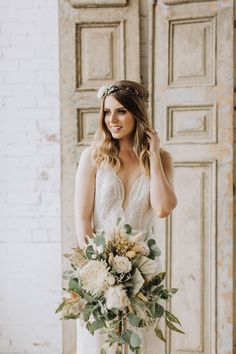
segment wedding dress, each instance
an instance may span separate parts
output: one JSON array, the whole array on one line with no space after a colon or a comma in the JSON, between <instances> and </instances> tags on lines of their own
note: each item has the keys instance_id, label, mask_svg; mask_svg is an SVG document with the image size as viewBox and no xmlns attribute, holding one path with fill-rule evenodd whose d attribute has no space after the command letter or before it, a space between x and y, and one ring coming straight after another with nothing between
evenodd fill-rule
<instances>
[{"instance_id":1,"label":"wedding dress","mask_svg":"<svg viewBox=\"0 0 236 354\"><path fill-rule=\"evenodd\" d=\"M155 238L154 227L154 215L153 210L150 204L150 177L142 174L137 178L133 184L128 197L128 204L125 211L122 206L125 199L125 195L123 183L112 167L98 168L96 174L95 195L93 219L93 227L96 232L101 231L115 225L118 217L121 217L123 222L132 226L133 231L149 231L149 237ZM100 354L100 349L104 341L104 335L99 333L99 329L92 336L80 320L77 320L77 354ZM153 328L135 328L135 331L141 336L142 342L141 348L143 354L156 354L159 340L156 336ZM112 346L107 351L108 354L115 354L116 347ZM161 262L157 257L157 265L161 272ZM134 353L129 350L129 354Z\"/></svg>"}]
</instances>

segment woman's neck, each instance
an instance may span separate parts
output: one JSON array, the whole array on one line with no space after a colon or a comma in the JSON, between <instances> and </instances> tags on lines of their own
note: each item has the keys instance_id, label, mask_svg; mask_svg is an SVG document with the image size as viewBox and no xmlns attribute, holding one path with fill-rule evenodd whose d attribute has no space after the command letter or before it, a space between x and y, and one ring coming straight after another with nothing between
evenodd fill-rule
<instances>
[{"instance_id":1,"label":"woman's neck","mask_svg":"<svg viewBox=\"0 0 236 354\"><path fill-rule=\"evenodd\" d=\"M122 152L133 152L133 141L129 138L122 138L124 139L119 139L119 151Z\"/></svg>"}]
</instances>

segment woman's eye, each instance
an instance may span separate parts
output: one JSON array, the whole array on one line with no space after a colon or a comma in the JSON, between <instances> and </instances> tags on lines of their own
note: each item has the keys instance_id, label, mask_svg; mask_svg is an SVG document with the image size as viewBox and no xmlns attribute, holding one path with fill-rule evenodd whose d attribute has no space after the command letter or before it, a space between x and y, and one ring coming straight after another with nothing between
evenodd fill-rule
<instances>
[{"instance_id":1,"label":"woman's eye","mask_svg":"<svg viewBox=\"0 0 236 354\"><path fill-rule=\"evenodd\" d=\"M120 110L119 113L121 114L125 114L127 112L124 110Z\"/></svg>"}]
</instances>

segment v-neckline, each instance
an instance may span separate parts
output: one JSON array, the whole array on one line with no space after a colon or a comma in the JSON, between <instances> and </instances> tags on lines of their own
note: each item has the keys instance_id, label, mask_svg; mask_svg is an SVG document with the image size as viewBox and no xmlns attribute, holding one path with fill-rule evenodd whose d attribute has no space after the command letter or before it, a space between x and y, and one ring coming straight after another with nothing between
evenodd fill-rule
<instances>
[{"instance_id":1,"label":"v-neckline","mask_svg":"<svg viewBox=\"0 0 236 354\"><path fill-rule=\"evenodd\" d=\"M112 169L113 171L113 173L120 185L122 189L122 194L123 194L121 202L121 207L123 214L127 214L126 213L129 207L130 203L130 199L132 195L134 188L141 178L142 177L145 175L142 173L137 177L135 179L131 187L130 191L128 195L128 203L126 208L124 210L123 204L127 196L125 194L125 190L124 185L121 179L118 175L114 169Z\"/></svg>"}]
</instances>

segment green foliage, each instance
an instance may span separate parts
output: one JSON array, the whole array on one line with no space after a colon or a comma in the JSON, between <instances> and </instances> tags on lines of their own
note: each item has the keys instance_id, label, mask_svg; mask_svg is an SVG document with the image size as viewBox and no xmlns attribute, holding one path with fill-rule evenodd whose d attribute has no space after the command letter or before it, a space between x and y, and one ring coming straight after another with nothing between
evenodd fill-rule
<instances>
[{"instance_id":1,"label":"green foliage","mask_svg":"<svg viewBox=\"0 0 236 354\"><path fill-rule=\"evenodd\" d=\"M121 346L119 346L116 350L115 354L123 354L123 351Z\"/></svg>"},{"instance_id":2,"label":"green foliage","mask_svg":"<svg viewBox=\"0 0 236 354\"><path fill-rule=\"evenodd\" d=\"M104 246L106 242L105 237L103 235L99 235L99 236L94 237L94 241L97 246Z\"/></svg>"},{"instance_id":3,"label":"green foliage","mask_svg":"<svg viewBox=\"0 0 236 354\"><path fill-rule=\"evenodd\" d=\"M55 311L55 313L56 313L60 312L63 308L65 304L65 301L63 301L57 308Z\"/></svg>"},{"instance_id":4,"label":"green foliage","mask_svg":"<svg viewBox=\"0 0 236 354\"><path fill-rule=\"evenodd\" d=\"M155 318L159 318L163 316L164 312L164 310L163 306L162 306L156 302L152 302L154 303L151 303L150 308L151 312Z\"/></svg>"},{"instance_id":5,"label":"green foliage","mask_svg":"<svg viewBox=\"0 0 236 354\"><path fill-rule=\"evenodd\" d=\"M185 334L185 332L184 332L176 327L176 326L172 324L174 323L172 323L166 319L165 318L167 326L172 330L173 330L180 333Z\"/></svg>"},{"instance_id":6,"label":"green foliage","mask_svg":"<svg viewBox=\"0 0 236 354\"><path fill-rule=\"evenodd\" d=\"M93 306L89 304L87 304L83 310L82 312L83 314L83 318L85 322L86 320L86 323L89 319L93 311Z\"/></svg>"},{"instance_id":7,"label":"green foliage","mask_svg":"<svg viewBox=\"0 0 236 354\"><path fill-rule=\"evenodd\" d=\"M139 335L137 333L133 332L131 335L130 340L130 344L133 348L137 348L140 347L141 343L141 339Z\"/></svg>"},{"instance_id":8,"label":"green foliage","mask_svg":"<svg viewBox=\"0 0 236 354\"><path fill-rule=\"evenodd\" d=\"M73 278L69 280L69 289L74 290L78 290L80 286L77 279L75 278Z\"/></svg>"},{"instance_id":9,"label":"green foliage","mask_svg":"<svg viewBox=\"0 0 236 354\"><path fill-rule=\"evenodd\" d=\"M158 285L160 286L156 286L152 287L152 293L155 295L159 295L161 291L164 287L164 285Z\"/></svg>"},{"instance_id":10,"label":"green foliage","mask_svg":"<svg viewBox=\"0 0 236 354\"><path fill-rule=\"evenodd\" d=\"M168 299L179 290L176 288L171 288L169 289L165 289L161 290L159 294L160 298L167 300Z\"/></svg>"},{"instance_id":11,"label":"green foliage","mask_svg":"<svg viewBox=\"0 0 236 354\"><path fill-rule=\"evenodd\" d=\"M155 277L153 277L150 283L152 285L156 285L156 286L160 284L164 279L166 274L166 272L162 272L158 273Z\"/></svg>"},{"instance_id":12,"label":"green foliage","mask_svg":"<svg viewBox=\"0 0 236 354\"><path fill-rule=\"evenodd\" d=\"M165 339L161 329L157 327L156 326L155 331L156 336L164 342L166 342L166 339Z\"/></svg>"},{"instance_id":13,"label":"green foliage","mask_svg":"<svg viewBox=\"0 0 236 354\"><path fill-rule=\"evenodd\" d=\"M138 326L142 323L142 319L135 315L136 314L130 313L128 316L129 323L133 326L138 327L140 327Z\"/></svg>"},{"instance_id":14,"label":"green foliage","mask_svg":"<svg viewBox=\"0 0 236 354\"><path fill-rule=\"evenodd\" d=\"M104 321L105 320L99 319L97 320L93 322L92 322L90 327L92 331L95 331L101 328L106 327L106 325Z\"/></svg>"},{"instance_id":15,"label":"green foliage","mask_svg":"<svg viewBox=\"0 0 236 354\"><path fill-rule=\"evenodd\" d=\"M173 315L174 314L169 311L165 310L165 317L170 321L178 323L180 326L181 324L177 317Z\"/></svg>"},{"instance_id":16,"label":"green foliage","mask_svg":"<svg viewBox=\"0 0 236 354\"><path fill-rule=\"evenodd\" d=\"M153 239L149 239L147 243L150 250L150 254L149 254L148 258L150 258L154 260L156 257L161 255L161 251L159 247L157 245L155 240Z\"/></svg>"},{"instance_id":17,"label":"green foliage","mask_svg":"<svg viewBox=\"0 0 236 354\"><path fill-rule=\"evenodd\" d=\"M92 259L92 255L94 254L94 250L92 245L89 245L86 249L86 256L89 260Z\"/></svg>"},{"instance_id":18,"label":"green foliage","mask_svg":"<svg viewBox=\"0 0 236 354\"><path fill-rule=\"evenodd\" d=\"M132 230L132 228L129 224L125 224L124 227L124 229L127 234L131 234Z\"/></svg>"},{"instance_id":19,"label":"green foliage","mask_svg":"<svg viewBox=\"0 0 236 354\"><path fill-rule=\"evenodd\" d=\"M131 334L134 332L128 329L126 329L122 334L122 338L126 343L130 344L130 340Z\"/></svg>"}]
</instances>

